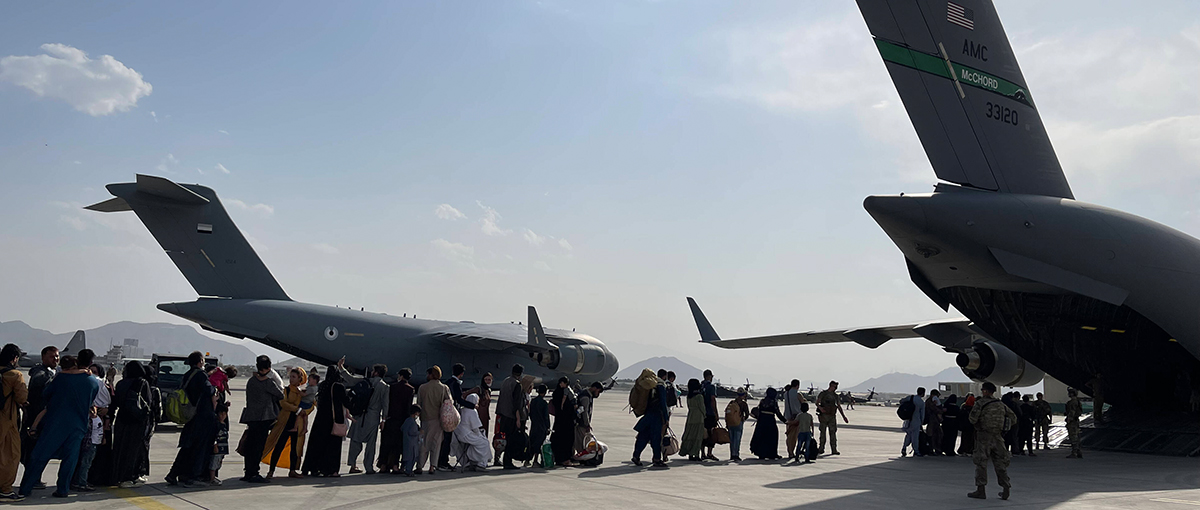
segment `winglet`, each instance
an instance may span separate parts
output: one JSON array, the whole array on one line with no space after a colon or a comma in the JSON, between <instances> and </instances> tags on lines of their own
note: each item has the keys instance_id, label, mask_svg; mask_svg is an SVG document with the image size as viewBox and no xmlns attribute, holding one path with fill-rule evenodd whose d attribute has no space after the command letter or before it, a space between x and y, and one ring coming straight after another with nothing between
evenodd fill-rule
<instances>
[{"instance_id":1,"label":"winglet","mask_svg":"<svg viewBox=\"0 0 1200 510\"><path fill-rule=\"evenodd\" d=\"M85 334L83 330L77 330L73 337L63 349L62 354L78 355L78 352L86 348Z\"/></svg>"},{"instance_id":2,"label":"winglet","mask_svg":"<svg viewBox=\"0 0 1200 510\"><path fill-rule=\"evenodd\" d=\"M719 342L721 339L707 319L696 302L692 297L687 297L688 302L698 329L700 333L702 342Z\"/></svg>"},{"instance_id":3,"label":"winglet","mask_svg":"<svg viewBox=\"0 0 1200 510\"><path fill-rule=\"evenodd\" d=\"M534 306L528 306L528 339L527 344L534 347L549 350L555 349L555 346L549 342L545 334Z\"/></svg>"}]
</instances>

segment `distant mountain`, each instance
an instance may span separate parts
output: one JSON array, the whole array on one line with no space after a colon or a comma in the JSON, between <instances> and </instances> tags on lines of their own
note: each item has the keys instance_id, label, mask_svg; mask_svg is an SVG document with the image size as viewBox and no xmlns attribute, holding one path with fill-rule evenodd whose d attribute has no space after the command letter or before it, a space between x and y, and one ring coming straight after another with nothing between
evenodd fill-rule
<instances>
[{"instance_id":1,"label":"distant mountain","mask_svg":"<svg viewBox=\"0 0 1200 510\"><path fill-rule=\"evenodd\" d=\"M663 369L675 372L678 380L686 381L692 378L701 379L703 370L695 367L674 357L653 357L637 363L630 364L615 375L615 379L634 379L639 376L645 367L657 372L658 369Z\"/></svg>"},{"instance_id":2,"label":"distant mountain","mask_svg":"<svg viewBox=\"0 0 1200 510\"><path fill-rule=\"evenodd\" d=\"M953 367L931 376L923 376L912 374L895 372L871 379L849 388L840 388L844 391L865 392L873 388L878 392L889 393L912 393L919 387L930 389L936 388L938 382L968 382L969 380L958 367Z\"/></svg>"},{"instance_id":3,"label":"distant mountain","mask_svg":"<svg viewBox=\"0 0 1200 510\"><path fill-rule=\"evenodd\" d=\"M186 354L198 350L221 358L224 364L253 364L256 353L246 346L205 336L192 326L163 323L140 323L123 321L85 330L87 346L102 356L108 351L110 344L121 344L127 338L137 338L147 357L154 353ZM47 345L65 346L75 331L58 334L32 327L21 321L0 322L0 343L13 343L30 353L38 352Z\"/></svg>"}]
</instances>

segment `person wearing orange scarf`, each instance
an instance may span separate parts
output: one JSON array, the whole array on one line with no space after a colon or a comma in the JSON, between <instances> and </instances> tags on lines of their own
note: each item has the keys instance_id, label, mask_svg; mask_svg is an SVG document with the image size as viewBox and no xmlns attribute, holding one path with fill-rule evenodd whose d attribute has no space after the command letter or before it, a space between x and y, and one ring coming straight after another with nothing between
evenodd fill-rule
<instances>
[{"instance_id":1,"label":"person wearing orange scarf","mask_svg":"<svg viewBox=\"0 0 1200 510\"><path fill-rule=\"evenodd\" d=\"M284 393L284 397L280 402L280 412L267 440L263 451L269 456L269 469L266 478L271 479L284 449L290 440L289 478L303 478L299 471L307 427L301 427L302 419L312 412L313 406L302 407L302 399L306 392L300 388L307 383L307 374L301 367L294 367L288 372L289 384Z\"/></svg>"}]
</instances>

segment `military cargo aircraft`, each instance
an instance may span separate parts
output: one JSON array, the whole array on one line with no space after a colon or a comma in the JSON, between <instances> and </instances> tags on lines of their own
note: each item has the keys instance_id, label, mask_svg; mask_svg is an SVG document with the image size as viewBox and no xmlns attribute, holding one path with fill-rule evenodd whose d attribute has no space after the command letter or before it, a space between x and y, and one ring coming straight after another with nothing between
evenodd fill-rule
<instances>
[{"instance_id":1,"label":"military cargo aircraft","mask_svg":"<svg viewBox=\"0 0 1200 510\"><path fill-rule=\"evenodd\" d=\"M528 324L477 324L469 321L455 322L412 318L293 301L285 292L230 218L213 189L194 184L179 184L161 177L136 175L136 182L108 184L107 189L115 198L86 207L99 212L134 211L199 295L195 301L158 304L161 310L197 323L203 329L237 338L250 339L314 362L331 365L344 356L348 367L364 370L374 363L386 363L392 370L410 366L419 382L427 366L439 365L447 375L453 363L463 363L469 375L490 372L504 378L515 363L525 364L525 374L550 380L565 376L580 384L609 380L618 370L618 361L601 340L578 332L542 328L534 306L528 307Z\"/></svg>"},{"instance_id":2,"label":"military cargo aircraft","mask_svg":"<svg viewBox=\"0 0 1200 510\"><path fill-rule=\"evenodd\" d=\"M943 311L952 306L966 319L870 328L855 328L721 341L694 302L690 301L703 341L729 348L853 341L872 349L891 339L923 336L959 353L959 365L975 379L1014 386L1041 378L1041 371L1088 394L1096 393L1086 384L1102 373L1101 391L1118 414L1137 415L1139 410L1182 412L1200 384L1200 326L1195 307L1200 300L1200 240L1171 228L1128 213L1076 200L1057 158L992 1L988 0L858 0L858 5L939 181L932 193L869 196L863 206L902 252L912 282Z\"/></svg>"},{"instance_id":3,"label":"military cargo aircraft","mask_svg":"<svg viewBox=\"0 0 1200 510\"><path fill-rule=\"evenodd\" d=\"M86 338L84 330L77 330L69 342L59 352L60 356L72 355L77 356L80 351L86 348ZM37 352L29 353L22 351L19 359L18 366L24 368L29 368L41 362L40 348Z\"/></svg>"}]
</instances>

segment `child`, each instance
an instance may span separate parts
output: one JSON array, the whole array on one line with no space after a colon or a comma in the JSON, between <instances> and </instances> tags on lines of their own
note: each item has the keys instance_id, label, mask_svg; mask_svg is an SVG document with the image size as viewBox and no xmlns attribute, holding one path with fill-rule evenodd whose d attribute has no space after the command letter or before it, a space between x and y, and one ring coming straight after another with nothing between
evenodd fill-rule
<instances>
[{"instance_id":1,"label":"child","mask_svg":"<svg viewBox=\"0 0 1200 510\"><path fill-rule=\"evenodd\" d=\"M410 416L405 421L401 429L403 436L402 469L404 475L410 477L414 476L413 468L415 464L419 454L420 439L421 433L418 425L418 421L422 411L419 405L414 405L410 407Z\"/></svg>"},{"instance_id":2,"label":"child","mask_svg":"<svg viewBox=\"0 0 1200 510\"><path fill-rule=\"evenodd\" d=\"M219 486L223 483L217 476L222 465L224 456L229 453L229 428L228 419L229 403L219 403L215 408L218 421L218 431L209 472L209 485L214 486Z\"/></svg>"},{"instance_id":3,"label":"child","mask_svg":"<svg viewBox=\"0 0 1200 510\"><path fill-rule=\"evenodd\" d=\"M529 435L531 458L525 462L525 466L542 466L543 444L550 430L550 420L546 395L548 388L545 384L538 384L536 388L537 396L531 400L529 407L531 427Z\"/></svg>"},{"instance_id":4,"label":"child","mask_svg":"<svg viewBox=\"0 0 1200 510\"><path fill-rule=\"evenodd\" d=\"M808 457L810 443L813 436L813 419L812 415L808 413L809 407L807 402L800 403L800 414L796 417L799 423L798 430L798 434L797 459L804 459L803 463L814 463Z\"/></svg>"},{"instance_id":5,"label":"child","mask_svg":"<svg viewBox=\"0 0 1200 510\"><path fill-rule=\"evenodd\" d=\"M296 430L300 432L304 432L308 430L307 423L308 416L314 411L318 392L318 386L321 378L314 367L314 371L307 373L307 381L304 395L301 399L300 407L301 411L298 416L296 426Z\"/></svg>"}]
</instances>

